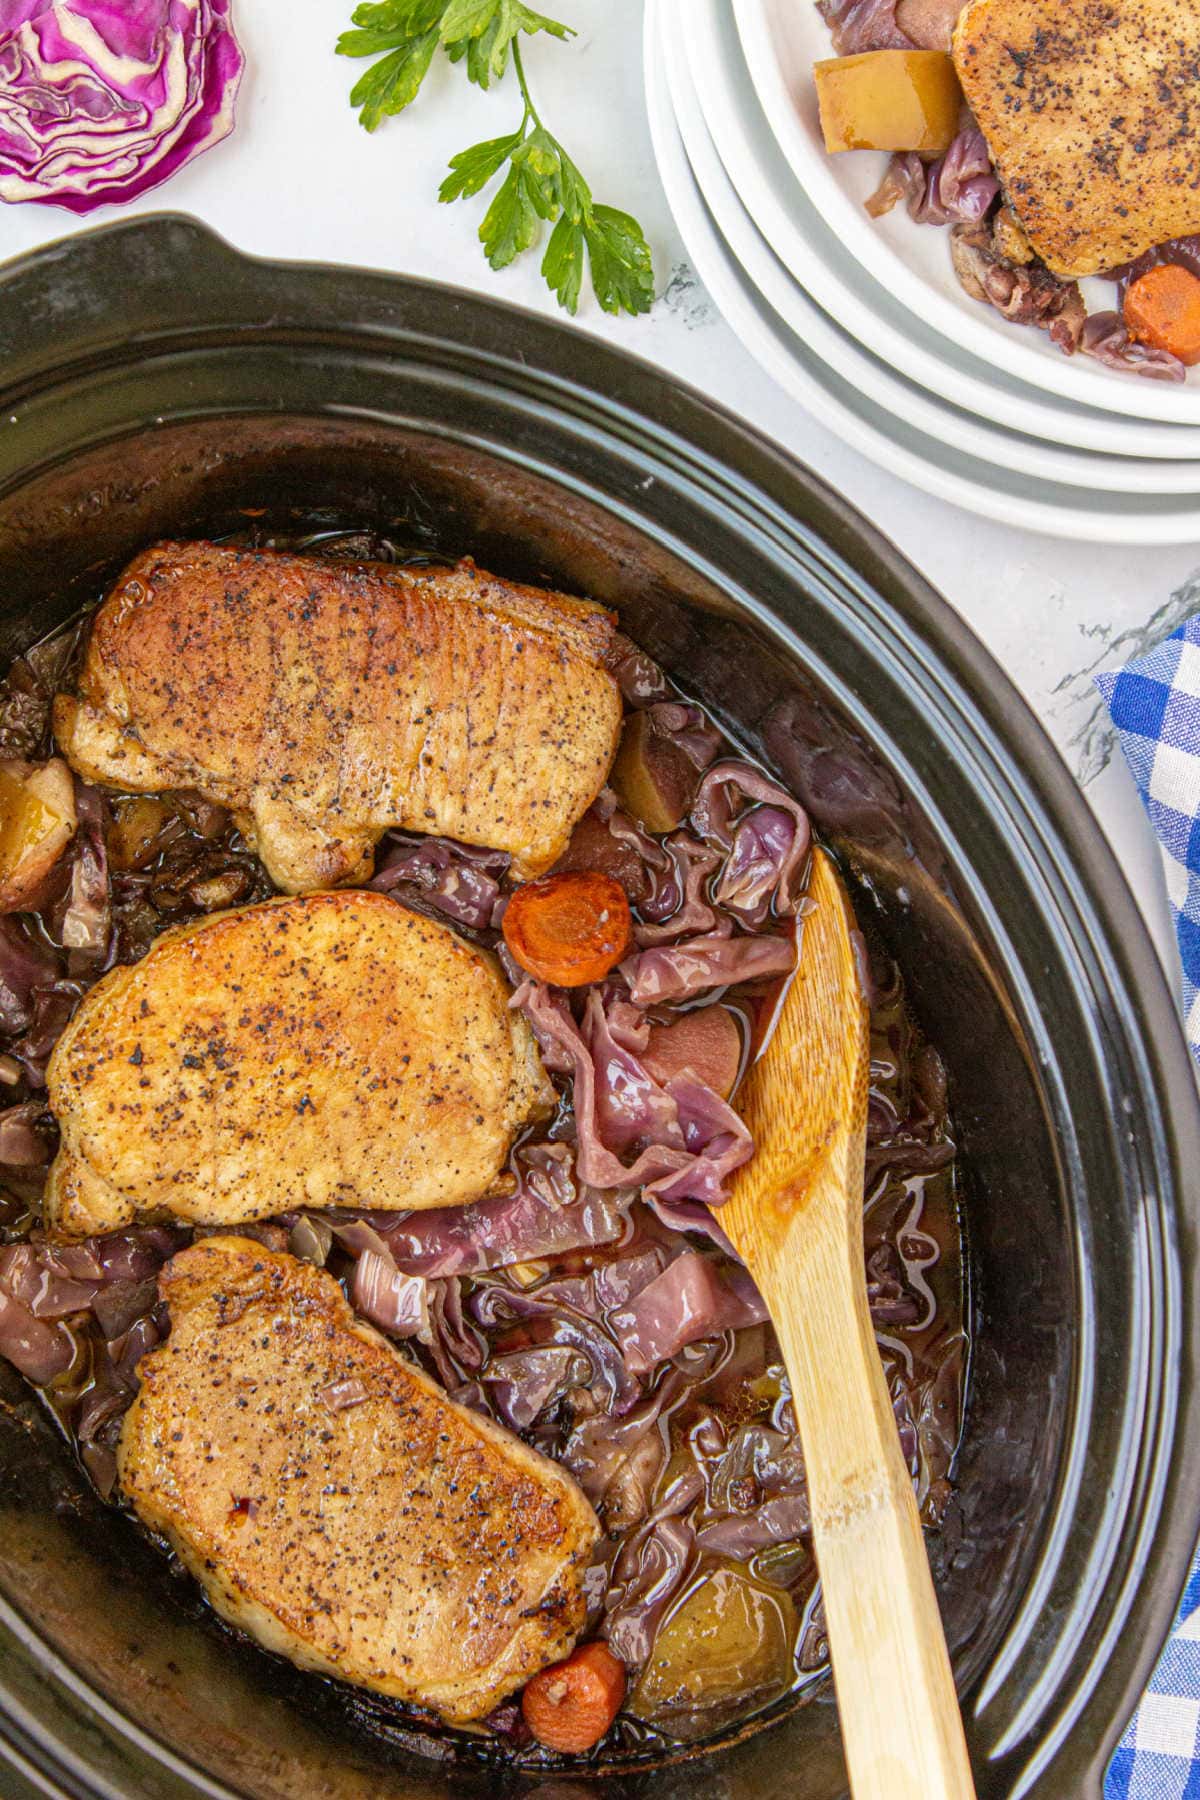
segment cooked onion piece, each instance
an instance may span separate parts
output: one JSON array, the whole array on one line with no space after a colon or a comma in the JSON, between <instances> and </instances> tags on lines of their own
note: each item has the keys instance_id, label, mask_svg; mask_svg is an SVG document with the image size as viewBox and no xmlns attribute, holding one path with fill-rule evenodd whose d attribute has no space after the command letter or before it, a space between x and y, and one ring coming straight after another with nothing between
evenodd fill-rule
<instances>
[{"instance_id":1,"label":"cooked onion piece","mask_svg":"<svg viewBox=\"0 0 1200 1800\"><path fill-rule=\"evenodd\" d=\"M705 1735L719 1725L721 1710L733 1706L742 1711L767 1704L788 1690L794 1679L792 1648L797 1630L794 1605L788 1591L754 1581L742 1568L732 1564L715 1568L692 1589L658 1632L651 1656L626 1706L631 1713L685 1741Z\"/></svg>"}]
</instances>

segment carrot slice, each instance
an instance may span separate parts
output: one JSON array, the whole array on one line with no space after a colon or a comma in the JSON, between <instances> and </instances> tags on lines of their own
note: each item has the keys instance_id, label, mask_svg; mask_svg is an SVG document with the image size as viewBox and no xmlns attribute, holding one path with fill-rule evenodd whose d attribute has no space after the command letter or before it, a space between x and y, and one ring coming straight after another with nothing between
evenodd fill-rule
<instances>
[{"instance_id":1,"label":"carrot slice","mask_svg":"<svg viewBox=\"0 0 1200 1800\"><path fill-rule=\"evenodd\" d=\"M562 872L522 886L512 894L503 918L503 934L511 954L525 971L552 985L574 987L601 980L625 955L633 938L629 902L622 885L610 876L592 870Z\"/></svg>"},{"instance_id":2,"label":"carrot slice","mask_svg":"<svg viewBox=\"0 0 1200 1800\"><path fill-rule=\"evenodd\" d=\"M602 1642L594 1641L576 1650L569 1658L540 1672L529 1681L522 1696L522 1714L533 1735L546 1747L563 1753L580 1753L593 1747L610 1727L624 1699L626 1683L624 1666Z\"/></svg>"},{"instance_id":3,"label":"carrot slice","mask_svg":"<svg viewBox=\"0 0 1200 1800\"><path fill-rule=\"evenodd\" d=\"M1189 366L1200 362L1200 278L1183 267L1172 264L1163 264L1151 269L1129 285L1124 302L1124 317L1131 335L1140 342L1169 352Z\"/></svg>"}]
</instances>

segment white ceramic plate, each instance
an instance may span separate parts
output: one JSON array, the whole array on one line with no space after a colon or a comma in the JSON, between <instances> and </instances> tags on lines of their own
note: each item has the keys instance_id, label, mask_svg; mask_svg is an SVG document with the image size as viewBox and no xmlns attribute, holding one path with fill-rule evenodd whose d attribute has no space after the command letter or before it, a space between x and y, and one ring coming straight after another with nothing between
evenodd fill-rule
<instances>
[{"instance_id":1,"label":"white ceramic plate","mask_svg":"<svg viewBox=\"0 0 1200 1800\"><path fill-rule=\"evenodd\" d=\"M879 220L872 220L862 205L881 180L887 159L864 153L828 156L822 146L812 64L834 54L829 33L812 0L733 0L733 15L726 0L692 0L697 14L719 8L740 35L753 85L789 165L819 213L866 270L911 310L965 349L1033 385L1039 385L1086 404L1145 419L1200 425L1200 384L1195 376L1182 385L1159 383L1109 370L1089 358L1063 356L1040 331L1009 325L993 310L967 297L953 275L944 233L912 224L902 206ZM1110 283L1095 281L1083 284L1090 311L1112 307L1114 290Z\"/></svg>"},{"instance_id":2,"label":"white ceramic plate","mask_svg":"<svg viewBox=\"0 0 1200 1800\"><path fill-rule=\"evenodd\" d=\"M667 77L675 118L698 187L727 249L777 314L831 368L883 408L945 444L1012 471L1072 486L1133 494L1183 494L1200 497L1200 462L1141 460L1068 449L996 427L925 392L880 362L825 314L791 277L755 226L734 191L713 143L700 108L688 57L676 55L667 60ZM671 29L679 30L681 9L692 0L665 0L665 16Z\"/></svg>"},{"instance_id":3,"label":"white ceramic plate","mask_svg":"<svg viewBox=\"0 0 1200 1800\"><path fill-rule=\"evenodd\" d=\"M744 276L715 228L691 172L672 108L660 36L661 2L647 0L644 43L648 110L655 153L671 207L695 266L730 325L760 363L810 413L865 456L917 486L979 514L1026 529L1095 542L1162 544L1187 542L1200 537L1200 511L1166 497L1141 501L1122 495L1098 494L1093 508L1082 492L1050 483L1029 484L1019 476L944 447L886 413L807 351L800 338L787 331Z\"/></svg>"},{"instance_id":4,"label":"white ceramic plate","mask_svg":"<svg viewBox=\"0 0 1200 1800\"><path fill-rule=\"evenodd\" d=\"M899 303L857 262L818 215L787 164L754 93L730 14L691 0L687 39L695 60L697 93L716 146L734 188L760 231L797 280L837 322L876 355L930 391L979 416L1048 441L1107 454L1186 459L1200 458L1200 429L1132 419L1094 409L1029 386L994 365L977 360Z\"/></svg>"}]
</instances>

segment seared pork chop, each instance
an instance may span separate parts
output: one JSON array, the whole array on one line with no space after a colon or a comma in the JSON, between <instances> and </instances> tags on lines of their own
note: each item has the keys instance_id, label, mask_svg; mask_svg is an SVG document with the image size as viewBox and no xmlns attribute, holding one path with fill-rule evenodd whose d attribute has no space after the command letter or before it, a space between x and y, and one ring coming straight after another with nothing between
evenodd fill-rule
<instances>
[{"instance_id":1,"label":"seared pork chop","mask_svg":"<svg viewBox=\"0 0 1200 1800\"><path fill-rule=\"evenodd\" d=\"M553 1101L529 1027L508 1005L509 993L496 961L443 926L378 893L359 891L280 899L218 915L163 934L140 963L113 969L87 994L54 1049L47 1075L48 1098L62 1133L46 1192L46 1224L55 1235L75 1237L115 1230L141 1216L229 1226L296 1207L424 1208L476 1199L493 1184L519 1126Z\"/></svg>"},{"instance_id":2,"label":"seared pork chop","mask_svg":"<svg viewBox=\"0 0 1200 1800\"><path fill-rule=\"evenodd\" d=\"M465 562L452 569L341 562L268 551L168 542L137 555L95 617L77 696L58 696L54 729L67 760L85 778L136 791L191 787L231 809L279 888L297 893L367 879L376 840L393 825L509 852L518 875L537 875L552 865L603 783L617 747L623 709L617 684L604 665L612 644L612 615L588 602L499 580Z\"/></svg>"},{"instance_id":3,"label":"seared pork chop","mask_svg":"<svg viewBox=\"0 0 1200 1800\"><path fill-rule=\"evenodd\" d=\"M1056 275L1075 278L1114 268L1167 239L1200 231L1200 9L1195 0L968 0L954 31L954 60L968 102L983 132L1009 202L1038 255Z\"/></svg>"},{"instance_id":4,"label":"seared pork chop","mask_svg":"<svg viewBox=\"0 0 1200 1800\"><path fill-rule=\"evenodd\" d=\"M121 1488L146 1524L166 1537L224 1618L301 1666L431 1709L456 1724L478 1719L541 1668L567 1654L585 1621L582 1577L600 1533L592 1507L567 1473L486 1419L451 1400L437 1384L352 1313L335 1279L309 1265L236 1236L215 1236L178 1253L161 1273L160 1291L170 1310L170 1337L140 1363L141 1387L123 1422L118 1458Z\"/></svg>"}]
</instances>

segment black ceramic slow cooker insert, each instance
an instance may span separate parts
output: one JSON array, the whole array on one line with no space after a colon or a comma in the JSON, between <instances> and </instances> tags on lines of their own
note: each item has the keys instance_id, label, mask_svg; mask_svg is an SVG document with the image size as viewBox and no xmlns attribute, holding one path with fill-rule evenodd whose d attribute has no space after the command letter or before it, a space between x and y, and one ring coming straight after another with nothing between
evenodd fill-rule
<instances>
[{"instance_id":1,"label":"black ceramic slow cooker insert","mask_svg":"<svg viewBox=\"0 0 1200 1800\"><path fill-rule=\"evenodd\" d=\"M135 549L158 537L228 533L250 507L313 528L352 521L519 578L546 581L615 606L627 631L791 784L848 861L856 905L900 962L917 1015L945 1055L968 1174L975 1348L956 1499L931 1550L982 1800L1099 1798L1103 1768L1166 1633L1200 1523L1194 1203L1200 1132L1195 1086L1170 994L1124 880L1066 769L1009 682L948 607L871 527L809 473L698 395L584 335L455 290L385 275L249 261L185 218L158 215L78 237L0 270L0 660L6 661L93 596ZM354 1697L231 1638L119 1514L98 1503L25 1387L6 1366L0 1374L0 1787L7 1800L53 1795L79 1800L423 1800L537 1790L547 1799L835 1800L845 1785L832 1703L816 1699L719 1745L648 1771L508 1778L433 1759L402 1733L369 1728Z\"/></svg>"}]
</instances>

